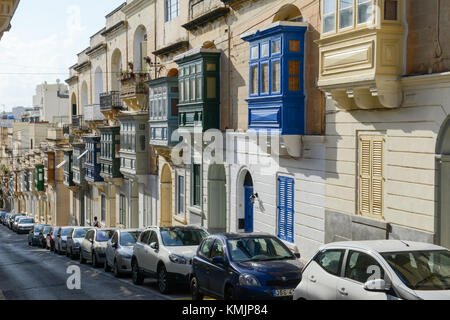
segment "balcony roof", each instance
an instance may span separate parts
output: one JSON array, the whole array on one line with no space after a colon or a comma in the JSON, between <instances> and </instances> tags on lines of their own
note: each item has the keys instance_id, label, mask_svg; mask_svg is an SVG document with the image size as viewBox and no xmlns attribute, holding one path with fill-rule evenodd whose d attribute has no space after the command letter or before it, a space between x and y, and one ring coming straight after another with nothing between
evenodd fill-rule
<instances>
[{"instance_id":1,"label":"balcony roof","mask_svg":"<svg viewBox=\"0 0 450 320\"><path fill-rule=\"evenodd\" d=\"M151 53L158 56L167 55L171 53L173 53L179 50L186 48L188 48L189 44L189 41L185 40L180 40L180 41L173 43L165 47L159 49Z\"/></svg>"},{"instance_id":2,"label":"balcony roof","mask_svg":"<svg viewBox=\"0 0 450 320\"><path fill-rule=\"evenodd\" d=\"M101 35L106 37L115 32L121 29L122 28L127 26L127 23L124 19L116 24L102 32Z\"/></svg>"},{"instance_id":3,"label":"balcony roof","mask_svg":"<svg viewBox=\"0 0 450 320\"><path fill-rule=\"evenodd\" d=\"M209 11L194 19L183 25L181 26L184 28L190 31L202 26L226 15L230 12L230 8L228 7L220 7L213 10Z\"/></svg>"}]
</instances>

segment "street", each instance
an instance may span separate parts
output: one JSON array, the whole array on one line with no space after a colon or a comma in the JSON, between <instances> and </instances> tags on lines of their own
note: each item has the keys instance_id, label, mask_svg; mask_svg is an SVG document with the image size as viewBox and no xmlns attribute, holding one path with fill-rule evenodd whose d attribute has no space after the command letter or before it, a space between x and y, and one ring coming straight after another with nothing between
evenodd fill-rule
<instances>
[{"instance_id":1,"label":"street","mask_svg":"<svg viewBox=\"0 0 450 320\"><path fill-rule=\"evenodd\" d=\"M45 249L29 246L26 239L27 234L18 235L0 224L0 300L98 300L108 299L121 300L181 300L190 299L188 288L176 288L177 294L163 295L158 292L156 281L152 279L147 279L142 286L134 286L130 277L116 278L110 273L105 273L102 268L94 268L89 265L82 265L76 260L71 260L64 255L57 255ZM67 268L72 265L79 266L81 271L81 290L69 290L66 283L70 275L66 273Z\"/></svg>"}]
</instances>

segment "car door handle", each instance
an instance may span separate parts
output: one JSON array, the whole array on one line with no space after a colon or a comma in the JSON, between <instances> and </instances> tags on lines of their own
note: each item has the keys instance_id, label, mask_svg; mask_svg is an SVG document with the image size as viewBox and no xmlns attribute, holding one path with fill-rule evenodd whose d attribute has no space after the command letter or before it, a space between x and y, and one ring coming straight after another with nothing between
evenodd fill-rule
<instances>
[{"instance_id":1,"label":"car door handle","mask_svg":"<svg viewBox=\"0 0 450 320\"><path fill-rule=\"evenodd\" d=\"M311 282L316 283L317 280L316 280L314 276L310 276L309 279Z\"/></svg>"},{"instance_id":2,"label":"car door handle","mask_svg":"<svg viewBox=\"0 0 450 320\"><path fill-rule=\"evenodd\" d=\"M346 292L345 288L340 288L342 289L338 289L338 292L343 295L346 296L348 296L348 292Z\"/></svg>"}]
</instances>

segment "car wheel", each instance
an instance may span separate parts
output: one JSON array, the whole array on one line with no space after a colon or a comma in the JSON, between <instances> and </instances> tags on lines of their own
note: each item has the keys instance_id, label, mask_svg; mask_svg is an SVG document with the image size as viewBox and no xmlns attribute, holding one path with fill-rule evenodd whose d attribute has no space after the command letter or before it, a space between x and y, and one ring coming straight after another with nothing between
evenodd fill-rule
<instances>
[{"instance_id":1,"label":"car wheel","mask_svg":"<svg viewBox=\"0 0 450 320\"><path fill-rule=\"evenodd\" d=\"M231 286L227 286L225 290L224 299L225 300L234 300L234 288Z\"/></svg>"},{"instance_id":2,"label":"car wheel","mask_svg":"<svg viewBox=\"0 0 450 320\"><path fill-rule=\"evenodd\" d=\"M197 280L196 276L193 276L190 283L190 289L192 297L192 300L203 300L204 296L200 291L198 283L198 278Z\"/></svg>"},{"instance_id":3,"label":"car wheel","mask_svg":"<svg viewBox=\"0 0 450 320\"><path fill-rule=\"evenodd\" d=\"M164 265L161 265L158 269L158 286L161 293L165 294L169 292L171 288L171 286L168 279L168 275L166 269Z\"/></svg>"},{"instance_id":4,"label":"car wheel","mask_svg":"<svg viewBox=\"0 0 450 320\"><path fill-rule=\"evenodd\" d=\"M111 269L109 265L108 266L107 258L105 258L104 267L104 271L106 272L110 272Z\"/></svg>"},{"instance_id":5,"label":"car wheel","mask_svg":"<svg viewBox=\"0 0 450 320\"><path fill-rule=\"evenodd\" d=\"M86 261L84 257L83 256L81 248L80 249L80 264L82 264L86 263Z\"/></svg>"},{"instance_id":6,"label":"car wheel","mask_svg":"<svg viewBox=\"0 0 450 320\"><path fill-rule=\"evenodd\" d=\"M121 273L119 266L116 259L114 261L113 269L114 275L116 278L120 278L122 274Z\"/></svg>"},{"instance_id":7,"label":"car wheel","mask_svg":"<svg viewBox=\"0 0 450 320\"><path fill-rule=\"evenodd\" d=\"M134 261L132 264L132 280L135 285L142 285L144 280L144 277L139 268L137 261Z\"/></svg>"}]
</instances>

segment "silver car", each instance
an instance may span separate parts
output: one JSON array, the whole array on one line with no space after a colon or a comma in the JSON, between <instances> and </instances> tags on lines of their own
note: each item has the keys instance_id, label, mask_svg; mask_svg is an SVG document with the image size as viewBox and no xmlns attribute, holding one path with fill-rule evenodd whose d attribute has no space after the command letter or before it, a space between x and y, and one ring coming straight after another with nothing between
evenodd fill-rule
<instances>
[{"instance_id":1,"label":"silver car","mask_svg":"<svg viewBox=\"0 0 450 320\"><path fill-rule=\"evenodd\" d=\"M450 251L445 248L431 244L407 241L393 240L379 240L375 241L352 241L331 243L321 247L315 255L303 269L301 282L294 291L294 300L304 299L317 300L395 300L450 299Z\"/></svg>"},{"instance_id":2,"label":"silver car","mask_svg":"<svg viewBox=\"0 0 450 320\"><path fill-rule=\"evenodd\" d=\"M54 252L57 254L63 254L67 252L67 237L72 233L73 227L61 227L58 232L55 239L55 245Z\"/></svg>"},{"instance_id":3,"label":"silver car","mask_svg":"<svg viewBox=\"0 0 450 320\"><path fill-rule=\"evenodd\" d=\"M158 286L161 293L169 293L175 283L183 283L187 285L189 281L189 277L192 272L192 259L196 252L199 244L209 234L206 230L200 227L194 226L184 226L182 227L151 227L143 231L139 239L134 247L132 261L132 275L133 283L138 285L143 283L145 276L156 277L158 281Z\"/></svg>"},{"instance_id":4,"label":"silver car","mask_svg":"<svg viewBox=\"0 0 450 320\"><path fill-rule=\"evenodd\" d=\"M72 259L80 258L79 257L80 249L82 240L84 239L88 230L93 229L90 227L74 227L71 233L67 238L67 246L66 255Z\"/></svg>"},{"instance_id":5,"label":"silver car","mask_svg":"<svg viewBox=\"0 0 450 320\"><path fill-rule=\"evenodd\" d=\"M80 263L82 264L90 261L94 267L104 266L104 264L107 241L110 240L115 230L110 228L106 229L92 228L86 234L85 238L82 240L80 248Z\"/></svg>"},{"instance_id":6,"label":"silver car","mask_svg":"<svg viewBox=\"0 0 450 320\"><path fill-rule=\"evenodd\" d=\"M35 222L33 218L27 218L22 217L18 219L15 229L18 234L25 233L29 233L33 227Z\"/></svg>"},{"instance_id":7,"label":"silver car","mask_svg":"<svg viewBox=\"0 0 450 320\"><path fill-rule=\"evenodd\" d=\"M105 271L108 272L112 270L116 277L120 277L122 274L131 272L131 260L134 246L142 231L137 229L120 229L115 231L111 239L107 243L106 252L106 256L104 266Z\"/></svg>"}]
</instances>

